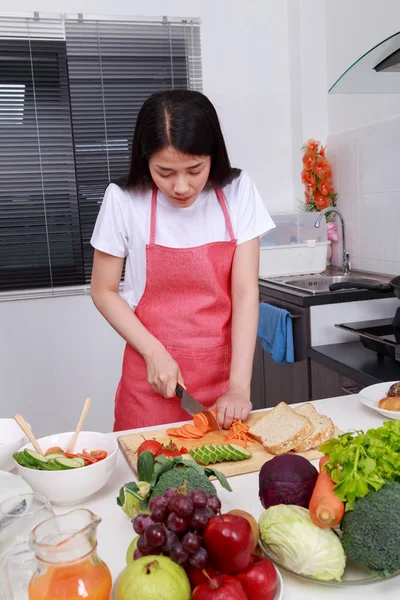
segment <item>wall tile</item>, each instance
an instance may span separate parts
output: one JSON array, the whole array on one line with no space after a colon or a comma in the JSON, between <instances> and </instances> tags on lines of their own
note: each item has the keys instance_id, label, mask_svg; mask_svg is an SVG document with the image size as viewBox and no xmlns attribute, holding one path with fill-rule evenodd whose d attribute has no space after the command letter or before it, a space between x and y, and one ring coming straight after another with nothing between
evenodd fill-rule
<instances>
[{"instance_id":1,"label":"wall tile","mask_svg":"<svg viewBox=\"0 0 400 600\"><path fill-rule=\"evenodd\" d=\"M400 263L400 192L383 194L383 259L387 261L392 261Z\"/></svg>"},{"instance_id":2,"label":"wall tile","mask_svg":"<svg viewBox=\"0 0 400 600\"><path fill-rule=\"evenodd\" d=\"M382 123L382 191L387 192L400 191L400 179L399 175L400 161L400 119L395 119Z\"/></svg>"},{"instance_id":3,"label":"wall tile","mask_svg":"<svg viewBox=\"0 0 400 600\"><path fill-rule=\"evenodd\" d=\"M360 194L359 201L359 207L360 211L359 218L359 253L361 257L369 259L379 260L383 260L383 217L382 194Z\"/></svg>"},{"instance_id":4,"label":"wall tile","mask_svg":"<svg viewBox=\"0 0 400 600\"><path fill-rule=\"evenodd\" d=\"M377 124L359 130L358 149L359 173L359 188L360 194L365 194L379 192L382 190L382 124Z\"/></svg>"}]
</instances>

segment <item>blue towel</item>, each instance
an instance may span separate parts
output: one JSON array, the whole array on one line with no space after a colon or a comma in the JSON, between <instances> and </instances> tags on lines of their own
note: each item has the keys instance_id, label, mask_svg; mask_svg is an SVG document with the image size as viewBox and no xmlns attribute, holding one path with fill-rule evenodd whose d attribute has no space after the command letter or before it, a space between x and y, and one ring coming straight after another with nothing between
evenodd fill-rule
<instances>
[{"instance_id":1,"label":"blue towel","mask_svg":"<svg viewBox=\"0 0 400 600\"><path fill-rule=\"evenodd\" d=\"M258 331L258 335L261 339L263 348L270 354L274 362L280 364L294 363L293 330L291 317L288 311L278 308L266 303L260 303Z\"/></svg>"}]
</instances>

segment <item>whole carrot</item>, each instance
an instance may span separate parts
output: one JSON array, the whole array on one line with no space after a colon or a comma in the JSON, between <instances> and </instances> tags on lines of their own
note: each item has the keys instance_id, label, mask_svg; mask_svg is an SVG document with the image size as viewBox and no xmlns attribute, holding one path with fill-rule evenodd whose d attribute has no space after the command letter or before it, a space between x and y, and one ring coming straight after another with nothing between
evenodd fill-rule
<instances>
[{"instance_id":1,"label":"whole carrot","mask_svg":"<svg viewBox=\"0 0 400 600\"><path fill-rule=\"evenodd\" d=\"M312 521L321 528L329 528L339 524L343 518L345 506L343 502L338 498L334 492L334 483L331 477L323 468L325 464L329 461L329 457L324 456L320 460L319 466L320 470L309 505L309 511Z\"/></svg>"}]
</instances>

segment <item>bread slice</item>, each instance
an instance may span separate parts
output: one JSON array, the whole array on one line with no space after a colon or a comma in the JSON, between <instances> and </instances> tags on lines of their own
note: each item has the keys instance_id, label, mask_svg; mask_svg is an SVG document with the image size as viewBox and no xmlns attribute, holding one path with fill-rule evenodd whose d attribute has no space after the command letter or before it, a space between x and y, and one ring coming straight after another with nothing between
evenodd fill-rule
<instances>
[{"instance_id":1,"label":"bread slice","mask_svg":"<svg viewBox=\"0 0 400 600\"><path fill-rule=\"evenodd\" d=\"M263 445L266 451L272 454L277 455L288 452L303 441L303 439L312 433L313 428L309 419L291 408L286 403L281 402L253 425L249 429L249 434Z\"/></svg>"},{"instance_id":2,"label":"bread slice","mask_svg":"<svg viewBox=\"0 0 400 600\"><path fill-rule=\"evenodd\" d=\"M304 452L307 450L317 448L326 441L334 436L334 425L331 419L317 412L314 406L310 403L306 403L295 409L297 413L302 415L309 419L313 427L313 430L310 435L295 445L294 450L296 452Z\"/></svg>"}]
</instances>

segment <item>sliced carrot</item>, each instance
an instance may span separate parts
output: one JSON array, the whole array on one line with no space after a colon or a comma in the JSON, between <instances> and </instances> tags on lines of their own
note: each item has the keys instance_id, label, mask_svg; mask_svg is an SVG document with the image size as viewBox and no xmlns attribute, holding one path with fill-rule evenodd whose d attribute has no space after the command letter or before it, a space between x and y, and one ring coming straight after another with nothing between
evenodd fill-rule
<instances>
[{"instance_id":1,"label":"sliced carrot","mask_svg":"<svg viewBox=\"0 0 400 600\"><path fill-rule=\"evenodd\" d=\"M166 429L166 434L169 436L175 437L179 437L178 428L171 428L167 430Z\"/></svg>"},{"instance_id":2,"label":"sliced carrot","mask_svg":"<svg viewBox=\"0 0 400 600\"><path fill-rule=\"evenodd\" d=\"M194 425L189 424L185 424L182 428L183 432L184 432L190 435L194 438L198 438L203 437L204 434L199 428Z\"/></svg>"},{"instance_id":3,"label":"sliced carrot","mask_svg":"<svg viewBox=\"0 0 400 600\"><path fill-rule=\"evenodd\" d=\"M209 428L208 423L206 418L202 413L198 413L193 416L194 425L204 434L206 433Z\"/></svg>"}]
</instances>

